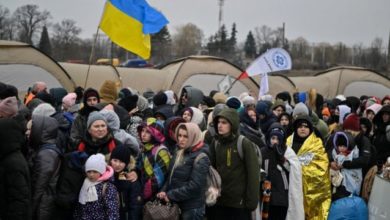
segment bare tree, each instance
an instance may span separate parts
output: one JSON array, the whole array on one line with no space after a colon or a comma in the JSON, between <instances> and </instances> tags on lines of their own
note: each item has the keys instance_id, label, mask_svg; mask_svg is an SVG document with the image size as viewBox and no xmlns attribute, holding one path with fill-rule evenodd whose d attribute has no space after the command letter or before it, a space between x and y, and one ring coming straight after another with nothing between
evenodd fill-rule
<instances>
[{"instance_id":1,"label":"bare tree","mask_svg":"<svg viewBox=\"0 0 390 220\"><path fill-rule=\"evenodd\" d=\"M12 21L11 16L8 8L4 7L0 5L0 39L7 40L13 40L14 36L14 31L15 29L13 19Z\"/></svg>"},{"instance_id":2,"label":"bare tree","mask_svg":"<svg viewBox=\"0 0 390 220\"><path fill-rule=\"evenodd\" d=\"M45 10L42 12L38 10L38 5L32 5L28 4L17 8L15 12L14 13L14 18L16 23L18 27L19 35L19 40L31 44L33 43L33 38L35 33L41 29L51 17L50 13L49 12Z\"/></svg>"},{"instance_id":3,"label":"bare tree","mask_svg":"<svg viewBox=\"0 0 390 220\"><path fill-rule=\"evenodd\" d=\"M181 57L198 54L200 51L202 47L203 33L201 29L200 29L195 25L191 23L181 26L177 27L176 29L177 33L173 36L173 44L174 52L177 57Z\"/></svg>"},{"instance_id":4,"label":"bare tree","mask_svg":"<svg viewBox=\"0 0 390 220\"><path fill-rule=\"evenodd\" d=\"M265 43L271 43L273 38L273 32L271 28L265 25L260 26L262 27L255 27L255 38L256 44L260 46L261 45Z\"/></svg>"},{"instance_id":5,"label":"bare tree","mask_svg":"<svg viewBox=\"0 0 390 220\"><path fill-rule=\"evenodd\" d=\"M57 60L64 60L72 58L73 59L79 55L77 51L80 40L81 39L77 36L81 33L82 29L76 26L76 21L69 19L65 19L58 23L54 24L53 29L53 37L54 55Z\"/></svg>"},{"instance_id":6,"label":"bare tree","mask_svg":"<svg viewBox=\"0 0 390 220\"><path fill-rule=\"evenodd\" d=\"M68 45L76 43L80 40L78 36L81 33L82 29L76 26L76 22L73 20L69 19L65 19L58 23L54 24L53 29L53 38L56 42L56 43L64 45Z\"/></svg>"}]
</instances>

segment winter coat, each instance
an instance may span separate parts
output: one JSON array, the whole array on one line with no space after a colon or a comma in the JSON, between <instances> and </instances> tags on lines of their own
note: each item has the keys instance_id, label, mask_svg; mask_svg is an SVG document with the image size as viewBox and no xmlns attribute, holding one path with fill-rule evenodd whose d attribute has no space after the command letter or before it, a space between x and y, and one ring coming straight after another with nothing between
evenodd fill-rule
<instances>
[{"instance_id":1,"label":"winter coat","mask_svg":"<svg viewBox=\"0 0 390 220\"><path fill-rule=\"evenodd\" d=\"M137 115L134 115L130 117L130 121L125 130L126 130L127 134L128 133L137 139L138 143L141 143L141 141L138 134L137 127L141 125L143 122L143 118Z\"/></svg>"},{"instance_id":2,"label":"winter coat","mask_svg":"<svg viewBox=\"0 0 390 220\"><path fill-rule=\"evenodd\" d=\"M271 196L270 205L277 206L288 207L288 191L289 183L288 179L289 175L289 171L283 166L283 161L280 161L276 153L273 149L268 147L261 148L261 150L263 161L262 168L267 174L267 179L271 181ZM282 175L282 170L284 172L285 180Z\"/></svg>"},{"instance_id":3,"label":"winter coat","mask_svg":"<svg viewBox=\"0 0 390 220\"><path fill-rule=\"evenodd\" d=\"M5 118L1 118L0 121L0 179L0 219L5 220L20 220L31 219L31 191L30 174L27 162L21 152L21 144L24 139L23 129L18 122L13 119Z\"/></svg>"},{"instance_id":4,"label":"winter coat","mask_svg":"<svg viewBox=\"0 0 390 220\"><path fill-rule=\"evenodd\" d=\"M120 219L127 220L132 213L134 209L143 207L142 206L142 189L140 181L138 181L132 182L125 179L127 177L123 176L121 179L120 176L125 175L125 173L121 174L115 173L115 177L114 184L117 189L119 196L119 205Z\"/></svg>"},{"instance_id":5,"label":"winter coat","mask_svg":"<svg viewBox=\"0 0 390 220\"><path fill-rule=\"evenodd\" d=\"M376 160L377 164L383 164L390 155L390 142L386 137L386 127L390 125L390 121L386 123L384 122L383 121L382 116L384 112L386 112L390 114L390 107L388 104L387 106L383 106L383 107L375 116L373 121L376 127L373 138L373 144L376 148L377 154Z\"/></svg>"},{"instance_id":6,"label":"winter coat","mask_svg":"<svg viewBox=\"0 0 390 220\"><path fill-rule=\"evenodd\" d=\"M256 111L257 115L265 115L265 118L259 120L261 131L262 129L263 134L267 132L270 126L275 122L277 122L277 118L272 112L270 109L270 107L267 103L266 101L259 101L256 105Z\"/></svg>"},{"instance_id":7,"label":"winter coat","mask_svg":"<svg viewBox=\"0 0 390 220\"><path fill-rule=\"evenodd\" d=\"M88 129L87 128L87 123L88 117L91 112L96 111L99 109L96 107L86 106L84 103L84 107L80 110L71 127L70 136L70 145L71 151L76 150L79 143L84 136Z\"/></svg>"},{"instance_id":8,"label":"winter coat","mask_svg":"<svg viewBox=\"0 0 390 220\"><path fill-rule=\"evenodd\" d=\"M59 176L61 161L61 151L56 144L58 129L58 123L56 119L50 117L37 115L32 118L31 140L37 144L35 148L35 153L32 159L31 177L32 181L32 193L33 219L51 220L54 216L56 190L56 186Z\"/></svg>"},{"instance_id":9,"label":"winter coat","mask_svg":"<svg viewBox=\"0 0 390 220\"><path fill-rule=\"evenodd\" d=\"M177 105L177 109L173 110L175 111L175 115L180 116L182 115L184 109L188 107L198 107L203 98L204 95L202 91L198 89L191 86L185 86L182 90L181 92L180 99ZM185 92L187 95L188 102L185 104L182 103L181 97L182 97Z\"/></svg>"},{"instance_id":10,"label":"winter coat","mask_svg":"<svg viewBox=\"0 0 390 220\"><path fill-rule=\"evenodd\" d=\"M331 197L329 173L329 160L324 148L322 140L316 136L315 132L312 132L304 141L298 149L297 155L302 165L302 179L304 202L304 206L306 219L327 219L329 209L331 202ZM294 134L287 139L286 145L291 148L294 143Z\"/></svg>"},{"instance_id":11,"label":"winter coat","mask_svg":"<svg viewBox=\"0 0 390 220\"><path fill-rule=\"evenodd\" d=\"M254 143L259 147L262 148L266 146L265 142L265 138L264 135L261 130L257 125L259 123L254 122L245 111L241 111L243 112L240 112L240 122L241 120L240 127L240 133L246 137Z\"/></svg>"},{"instance_id":12,"label":"winter coat","mask_svg":"<svg viewBox=\"0 0 390 220\"><path fill-rule=\"evenodd\" d=\"M80 142L77 148L78 152L85 152L89 155L100 153L105 155L107 157L117 145L121 144L122 143L115 139L109 131L107 135L104 137L95 141L93 140L92 139L91 135L87 132L84 137Z\"/></svg>"},{"instance_id":13,"label":"winter coat","mask_svg":"<svg viewBox=\"0 0 390 220\"><path fill-rule=\"evenodd\" d=\"M240 158L237 149L237 143L239 135L239 117L237 112L233 109L224 109L213 119L214 127L218 127L218 120L221 116L230 122L231 126L231 132L229 136L222 136L217 133L218 142L218 146L216 146L215 140L210 148L210 157L211 163L221 176L222 184L222 192L216 204L220 206L237 208L253 210L257 207L259 199L260 169L256 152L253 145L249 139L245 138L244 137L242 145L243 153L243 159Z\"/></svg>"},{"instance_id":14,"label":"winter coat","mask_svg":"<svg viewBox=\"0 0 390 220\"><path fill-rule=\"evenodd\" d=\"M161 132L158 129L151 126L147 126L153 140L152 143L144 143L142 152L137 159L137 170L139 178L142 184L143 198L145 202L149 201L152 197L156 195L158 191L162 188L166 180L170 161L170 155L168 149L163 144L165 138ZM139 136L143 128L147 125L142 126L138 127Z\"/></svg>"},{"instance_id":15,"label":"winter coat","mask_svg":"<svg viewBox=\"0 0 390 220\"><path fill-rule=\"evenodd\" d=\"M201 208L205 206L205 194L210 162L208 157L204 157L195 163L195 159L201 152L208 154L208 146L204 144L199 150L193 152L190 148L186 150L183 155L183 163L172 170L173 166L175 160L177 155L174 156L170 165L170 176L167 182L168 187L166 191L169 199L177 203L182 210L187 210L192 209Z\"/></svg>"},{"instance_id":16,"label":"winter coat","mask_svg":"<svg viewBox=\"0 0 390 220\"><path fill-rule=\"evenodd\" d=\"M56 205L58 207L56 215L56 218L61 219L67 220L72 218L73 212L78 200L78 196L84 180L85 176L84 165L89 155L84 152L73 151L75 152L68 153L64 155L62 163L60 170L60 176L58 180L57 186L57 190Z\"/></svg>"},{"instance_id":17,"label":"winter coat","mask_svg":"<svg viewBox=\"0 0 390 220\"><path fill-rule=\"evenodd\" d=\"M71 150L69 146L70 138L70 132L72 124L69 120L66 119L63 112L57 112L56 114L52 116L52 117L56 119L58 123L58 129L57 140L56 142L59 149L61 149L62 152L68 152Z\"/></svg>"},{"instance_id":18,"label":"winter coat","mask_svg":"<svg viewBox=\"0 0 390 220\"><path fill-rule=\"evenodd\" d=\"M110 182L101 182L95 186L98 196L98 200L93 202L88 202L84 205L78 203L73 216L75 220L119 220L119 207L118 194L115 186ZM103 196L103 185L106 184L106 188Z\"/></svg>"}]
</instances>

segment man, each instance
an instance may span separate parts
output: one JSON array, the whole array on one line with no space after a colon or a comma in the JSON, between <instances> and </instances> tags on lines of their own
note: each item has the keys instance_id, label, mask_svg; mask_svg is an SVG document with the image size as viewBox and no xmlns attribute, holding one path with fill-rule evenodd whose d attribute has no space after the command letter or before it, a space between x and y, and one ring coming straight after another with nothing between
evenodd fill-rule
<instances>
[{"instance_id":1,"label":"man","mask_svg":"<svg viewBox=\"0 0 390 220\"><path fill-rule=\"evenodd\" d=\"M237 145L239 134L239 116L235 109L228 108L221 111L214 119L214 125L218 132L215 138L219 141L214 141L210 148L210 159L212 164L221 176L222 188L221 194L214 209L214 213L211 219L251 219L251 211L255 210L258 204L259 198L259 190L260 170L257 155L253 144L245 137L242 143L243 159L241 159L237 149Z\"/></svg>"},{"instance_id":2,"label":"man","mask_svg":"<svg viewBox=\"0 0 390 220\"><path fill-rule=\"evenodd\" d=\"M34 98L36 94L42 91L43 91L47 92L47 86L45 82L44 82L39 81L34 83L30 92L26 94L25 101L24 99L24 104L26 105Z\"/></svg>"}]
</instances>

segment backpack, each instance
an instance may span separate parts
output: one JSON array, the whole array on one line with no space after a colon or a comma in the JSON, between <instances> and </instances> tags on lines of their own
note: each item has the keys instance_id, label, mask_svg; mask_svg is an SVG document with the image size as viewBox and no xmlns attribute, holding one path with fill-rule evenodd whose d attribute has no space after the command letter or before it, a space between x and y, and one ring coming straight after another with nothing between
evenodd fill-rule
<instances>
[{"instance_id":1,"label":"backpack","mask_svg":"<svg viewBox=\"0 0 390 220\"><path fill-rule=\"evenodd\" d=\"M242 160L244 159L244 155L242 147L243 139L246 137L242 135L239 135L237 143L237 149L240 159ZM261 168L262 162L261 150L260 149L257 145L248 139L252 144L255 149L255 150L258 160L259 167ZM220 144L219 143L218 140L215 139L215 147Z\"/></svg>"},{"instance_id":2,"label":"backpack","mask_svg":"<svg viewBox=\"0 0 390 220\"><path fill-rule=\"evenodd\" d=\"M217 202L217 198L221 195L221 178L219 174L216 169L213 168L211 164L209 166L209 171L207 177L207 189L205 193L206 199L206 205L208 206L212 206ZM194 161L194 165L201 159L204 157L208 157L208 155L202 152L196 157Z\"/></svg>"}]
</instances>

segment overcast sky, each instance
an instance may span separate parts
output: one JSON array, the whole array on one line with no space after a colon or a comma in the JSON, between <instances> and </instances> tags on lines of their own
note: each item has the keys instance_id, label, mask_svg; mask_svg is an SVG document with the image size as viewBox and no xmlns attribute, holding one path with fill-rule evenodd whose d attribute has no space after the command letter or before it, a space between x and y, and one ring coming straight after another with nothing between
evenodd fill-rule
<instances>
[{"instance_id":1,"label":"overcast sky","mask_svg":"<svg viewBox=\"0 0 390 220\"><path fill-rule=\"evenodd\" d=\"M281 26L284 21L286 25L286 38L291 40L301 36L311 42L327 42L332 43L343 42L350 46L356 43L362 43L369 47L373 39L377 37L383 38L383 46L387 47L390 28L390 0L300 0L224 0L223 23L230 29L233 22L237 23L238 37L239 41L245 41L246 35L257 26L266 25L274 29ZM58 22L65 18L75 19L77 25L82 28L81 38L90 38L95 32L103 10L104 0L2 0L0 4L8 8L12 12L18 7L25 4L38 4L41 10L48 10L53 17L52 22ZM218 0L148 0L149 4L163 12L170 22L168 27L172 35L175 31L175 27L191 22L202 29L206 38L215 33L218 25Z\"/></svg>"}]
</instances>

